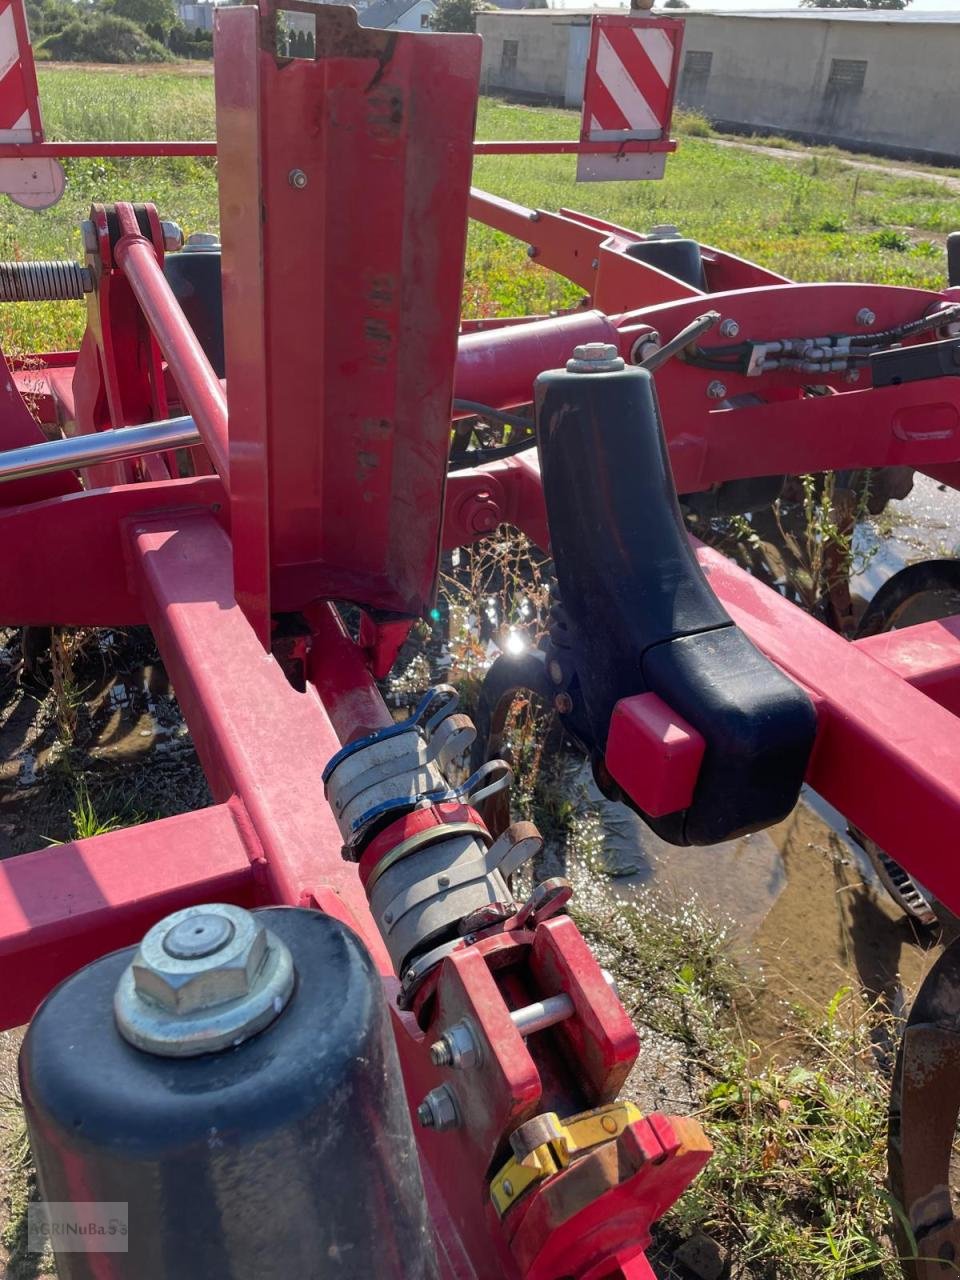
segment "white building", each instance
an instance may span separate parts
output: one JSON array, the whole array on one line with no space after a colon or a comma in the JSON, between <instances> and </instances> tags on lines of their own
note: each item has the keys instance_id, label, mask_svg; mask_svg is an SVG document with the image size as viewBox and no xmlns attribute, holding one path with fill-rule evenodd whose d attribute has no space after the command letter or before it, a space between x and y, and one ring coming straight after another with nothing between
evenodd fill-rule
<instances>
[{"instance_id":1,"label":"white building","mask_svg":"<svg viewBox=\"0 0 960 1280\"><path fill-rule=\"evenodd\" d=\"M429 29L430 19L436 7L434 0L375 0L359 11L358 20L361 26L395 30L414 31Z\"/></svg>"}]
</instances>

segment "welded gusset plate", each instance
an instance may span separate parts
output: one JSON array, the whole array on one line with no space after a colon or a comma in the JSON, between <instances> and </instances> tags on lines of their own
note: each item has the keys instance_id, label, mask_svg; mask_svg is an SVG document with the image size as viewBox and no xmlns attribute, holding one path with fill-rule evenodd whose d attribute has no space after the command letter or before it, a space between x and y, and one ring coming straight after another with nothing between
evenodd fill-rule
<instances>
[{"instance_id":1,"label":"welded gusset plate","mask_svg":"<svg viewBox=\"0 0 960 1280\"><path fill-rule=\"evenodd\" d=\"M950 1185L950 1166L960 1102L960 946L955 942L932 969L915 1000L903 1037L891 1093L888 1149L890 1189L909 1228L898 1217L894 1224L904 1273L911 1280L934 1280L953 1269L960 1254L960 1222L954 1217Z\"/></svg>"}]
</instances>

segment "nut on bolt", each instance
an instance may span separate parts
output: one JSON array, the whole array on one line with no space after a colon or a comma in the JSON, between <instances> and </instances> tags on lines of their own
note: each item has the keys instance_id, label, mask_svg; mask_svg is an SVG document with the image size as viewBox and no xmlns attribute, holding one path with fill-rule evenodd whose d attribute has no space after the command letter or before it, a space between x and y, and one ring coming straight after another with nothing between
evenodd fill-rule
<instances>
[{"instance_id":1,"label":"nut on bolt","mask_svg":"<svg viewBox=\"0 0 960 1280\"><path fill-rule=\"evenodd\" d=\"M229 903L186 908L169 916L150 929L120 980L114 998L115 1017L122 1036L138 1048L165 1056L191 1056L237 1045L274 1021L292 994L295 976L291 954L283 942L265 928L256 916Z\"/></svg>"},{"instance_id":2,"label":"nut on bolt","mask_svg":"<svg viewBox=\"0 0 960 1280\"><path fill-rule=\"evenodd\" d=\"M465 1018L451 1025L430 1048L430 1054L433 1064L438 1067L450 1067L454 1069L469 1069L480 1065L482 1056L480 1043L470 1023Z\"/></svg>"},{"instance_id":3,"label":"nut on bolt","mask_svg":"<svg viewBox=\"0 0 960 1280\"><path fill-rule=\"evenodd\" d=\"M184 241L183 232L179 225L172 221L162 221L160 225L163 239L164 252L177 252L182 248Z\"/></svg>"},{"instance_id":4,"label":"nut on bolt","mask_svg":"<svg viewBox=\"0 0 960 1280\"><path fill-rule=\"evenodd\" d=\"M740 332L740 327L738 322L732 318L727 318L722 321L719 327L719 332L720 336L728 338L734 338L738 336Z\"/></svg>"},{"instance_id":5,"label":"nut on bolt","mask_svg":"<svg viewBox=\"0 0 960 1280\"><path fill-rule=\"evenodd\" d=\"M566 371L573 373L602 373L619 371L625 369L625 363L616 346L609 343L594 342L580 345L574 348L571 359L567 360Z\"/></svg>"},{"instance_id":6,"label":"nut on bolt","mask_svg":"<svg viewBox=\"0 0 960 1280\"><path fill-rule=\"evenodd\" d=\"M306 173L301 169L295 168L289 171L288 178L289 184L296 189L301 190L305 188L309 182Z\"/></svg>"},{"instance_id":7,"label":"nut on bolt","mask_svg":"<svg viewBox=\"0 0 960 1280\"><path fill-rule=\"evenodd\" d=\"M439 1132L459 1127L460 1119L455 1097L448 1085L441 1085L428 1093L418 1108L417 1114L420 1125L425 1128L433 1129Z\"/></svg>"},{"instance_id":8,"label":"nut on bolt","mask_svg":"<svg viewBox=\"0 0 960 1280\"><path fill-rule=\"evenodd\" d=\"M855 318L857 324L866 327L870 327L876 323L876 316L873 310L865 307L860 309L857 313Z\"/></svg>"},{"instance_id":9,"label":"nut on bolt","mask_svg":"<svg viewBox=\"0 0 960 1280\"><path fill-rule=\"evenodd\" d=\"M707 387L706 393L709 398L719 400L725 399L727 394L727 389L725 384L718 380L712 380Z\"/></svg>"}]
</instances>

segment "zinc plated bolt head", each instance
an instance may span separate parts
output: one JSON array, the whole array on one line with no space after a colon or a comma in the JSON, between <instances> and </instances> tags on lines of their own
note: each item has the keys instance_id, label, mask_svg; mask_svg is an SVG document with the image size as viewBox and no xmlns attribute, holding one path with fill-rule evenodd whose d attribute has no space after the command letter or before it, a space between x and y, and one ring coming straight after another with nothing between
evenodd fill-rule
<instances>
[{"instance_id":1,"label":"zinc plated bolt head","mask_svg":"<svg viewBox=\"0 0 960 1280\"><path fill-rule=\"evenodd\" d=\"M727 389L725 384L718 380L712 380L708 385L706 393L709 398L719 400L725 399L727 394Z\"/></svg>"},{"instance_id":2,"label":"zinc plated bolt head","mask_svg":"<svg viewBox=\"0 0 960 1280\"><path fill-rule=\"evenodd\" d=\"M467 1020L462 1019L449 1027L435 1044L431 1046L431 1058L436 1066L448 1066L458 1070L470 1069L480 1065L482 1057L481 1047L473 1028ZM442 1046L442 1054L438 1046Z\"/></svg>"},{"instance_id":3,"label":"zinc plated bolt head","mask_svg":"<svg viewBox=\"0 0 960 1280\"><path fill-rule=\"evenodd\" d=\"M309 182L306 174L302 169L294 168L289 172L288 177L289 184L296 189L301 190L305 188Z\"/></svg>"},{"instance_id":4,"label":"zinc plated bolt head","mask_svg":"<svg viewBox=\"0 0 960 1280\"><path fill-rule=\"evenodd\" d=\"M229 903L186 908L167 917L148 931L120 980L114 998L115 1017L121 1034L135 1047L164 1056L192 1056L236 1045L270 1024L285 1006L293 990L295 975L290 951L278 937L266 929L257 916Z\"/></svg>"},{"instance_id":5,"label":"zinc plated bolt head","mask_svg":"<svg viewBox=\"0 0 960 1280\"><path fill-rule=\"evenodd\" d=\"M251 914L235 907L228 914L217 906L203 911L191 907L168 918L146 934L132 965L135 988L139 996L145 996L171 1011L186 1013L218 1005L247 994L266 954L267 942L266 930Z\"/></svg>"},{"instance_id":6,"label":"zinc plated bolt head","mask_svg":"<svg viewBox=\"0 0 960 1280\"><path fill-rule=\"evenodd\" d=\"M163 243L165 252L177 252L183 247L184 239L182 229L173 221L162 221L160 225L163 239Z\"/></svg>"},{"instance_id":7,"label":"zinc plated bolt head","mask_svg":"<svg viewBox=\"0 0 960 1280\"><path fill-rule=\"evenodd\" d=\"M858 325L866 327L873 326L876 322L876 314L869 308L861 308L857 313L855 318Z\"/></svg>"},{"instance_id":8,"label":"zinc plated bolt head","mask_svg":"<svg viewBox=\"0 0 960 1280\"><path fill-rule=\"evenodd\" d=\"M573 349L572 358L567 361L566 370L572 373L581 373L616 372L625 369L625 363L616 346L609 343L596 342L579 345Z\"/></svg>"},{"instance_id":9,"label":"zinc plated bolt head","mask_svg":"<svg viewBox=\"0 0 960 1280\"><path fill-rule=\"evenodd\" d=\"M735 319L729 318L723 320L719 327L719 332L720 336L730 338L738 337L740 330L739 324Z\"/></svg>"}]
</instances>

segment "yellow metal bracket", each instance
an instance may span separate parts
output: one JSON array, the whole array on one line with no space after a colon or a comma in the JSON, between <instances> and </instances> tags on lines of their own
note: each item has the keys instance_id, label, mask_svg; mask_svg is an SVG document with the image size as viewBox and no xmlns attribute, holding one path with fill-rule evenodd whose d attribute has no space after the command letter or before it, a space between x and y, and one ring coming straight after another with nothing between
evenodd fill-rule
<instances>
[{"instance_id":1,"label":"yellow metal bracket","mask_svg":"<svg viewBox=\"0 0 960 1280\"><path fill-rule=\"evenodd\" d=\"M620 1102L570 1117L562 1122L555 1113L547 1113L537 1118L550 1137L520 1157L515 1155L508 1160L491 1181L489 1193L500 1218L533 1186L565 1168L575 1154L616 1139L631 1124L643 1118L639 1108L628 1102Z\"/></svg>"}]
</instances>

